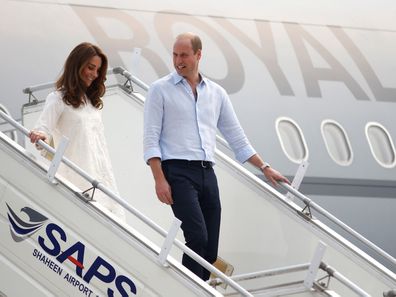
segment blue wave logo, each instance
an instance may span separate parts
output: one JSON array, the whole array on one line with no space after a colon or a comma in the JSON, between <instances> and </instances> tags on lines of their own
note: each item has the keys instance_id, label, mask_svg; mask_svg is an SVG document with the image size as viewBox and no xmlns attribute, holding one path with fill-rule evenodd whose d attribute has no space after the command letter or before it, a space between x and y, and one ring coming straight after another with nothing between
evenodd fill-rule
<instances>
[{"instance_id":1,"label":"blue wave logo","mask_svg":"<svg viewBox=\"0 0 396 297\"><path fill-rule=\"evenodd\" d=\"M35 210L29 207L23 207L20 211L20 213L24 213L29 217L29 222L23 219L15 213L13 209L6 203L8 210L7 214L10 225L11 233L13 237L14 241L18 242L33 234L42 227L48 218L43 215Z\"/></svg>"}]
</instances>

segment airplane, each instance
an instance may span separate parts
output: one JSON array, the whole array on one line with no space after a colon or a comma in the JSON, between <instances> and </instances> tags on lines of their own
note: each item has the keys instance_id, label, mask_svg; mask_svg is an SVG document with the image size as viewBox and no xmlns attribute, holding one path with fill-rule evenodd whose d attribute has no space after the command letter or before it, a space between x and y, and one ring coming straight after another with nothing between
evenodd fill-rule
<instances>
[{"instance_id":1,"label":"airplane","mask_svg":"<svg viewBox=\"0 0 396 297\"><path fill-rule=\"evenodd\" d=\"M20 122L24 122L22 108L30 99L21 91L27 87L55 81L67 55L74 46L82 41L89 41L99 45L108 56L111 68L121 66L147 84L172 71L172 42L178 33L188 31L198 32L203 41L202 73L224 87L229 94L239 119L248 137L258 152L275 168L292 179L303 162L310 162L299 189L305 194L393 256L396 257L396 240L392 228L396 223L394 212L396 201L396 153L394 143L396 135L392 108L396 102L396 82L393 73L395 69L396 29L392 14L396 6L390 1L348 2L341 6L305 0L297 5L292 1L275 1L266 4L261 1L216 3L186 3L179 1L170 1L133 3L129 1L48 1L0 0L2 9L0 23L2 67L0 71L2 90L0 97L0 108L7 111ZM2 123L1 130L9 133L23 145L27 145L21 135L14 132L7 123ZM48 89L33 94L43 100ZM218 144L226 155L232 157L226 145ZM109 76L108 82L120 82L120 77ZM378 261L391 268L387 260L379 257ZM122 127L121 135L128 133L129 127ZM329 221L328 225L343 233ZM114 160L116 165L126 160ZM251 167L244 167L258 175Z\"/></svg>"}]
</instances>

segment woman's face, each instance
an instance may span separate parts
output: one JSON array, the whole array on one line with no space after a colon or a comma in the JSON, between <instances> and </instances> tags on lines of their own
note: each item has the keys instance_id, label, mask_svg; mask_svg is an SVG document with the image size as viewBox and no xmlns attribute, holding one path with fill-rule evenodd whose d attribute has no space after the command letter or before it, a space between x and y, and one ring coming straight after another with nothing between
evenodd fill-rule
<instances>
[{"instance_id":1,"label":"woman's face","mask_svg":"<svg viewBox=\"0 0 396 297\"><path fill-rule=\"evenodd\" d=\"M100 57L96 55L97 56L92 57L83 68L81 74L81 79L87 88L88 87L92 84L92 82L98 77L98 73L102 63L102 61Z\"/></svg>"}]
</instances>

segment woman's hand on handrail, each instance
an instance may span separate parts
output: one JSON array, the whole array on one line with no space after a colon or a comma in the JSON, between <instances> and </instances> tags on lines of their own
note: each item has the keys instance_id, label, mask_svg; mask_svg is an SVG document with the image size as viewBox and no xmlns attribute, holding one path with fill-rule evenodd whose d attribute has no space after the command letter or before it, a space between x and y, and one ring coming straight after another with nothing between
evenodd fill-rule
<instances>
[{"instance_id":1,"label":"woman's hand on handrail","mask_svg":"<svg viewBox=\"0 0 396 297\"><path fill-rule=\"evenodd\" d=\"M35 144L37 149L39 150L43 149L36 143L40 140L41 140L46 142L47 138L46 134L42 132L33 130L31 130L29 134L30 141Z\"/></svg>"}]
</instances>

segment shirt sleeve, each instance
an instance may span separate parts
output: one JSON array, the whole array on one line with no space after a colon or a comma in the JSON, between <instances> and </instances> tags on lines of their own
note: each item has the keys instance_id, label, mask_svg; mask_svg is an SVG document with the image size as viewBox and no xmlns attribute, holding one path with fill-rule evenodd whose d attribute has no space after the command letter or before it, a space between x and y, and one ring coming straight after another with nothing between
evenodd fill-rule
<instances>
[{"instance_id":1,"label":"shirt sleeve","mask_svg":"<svg viewBox=\"0 0 396 297\"><path fill-rule=\"evenodd\" d=\"M252 147L243 130L236 115L229 97L223 89L222 99L223 99L218 122L218 128L230 146L234 153L237 160L242 163L246 162L250 157L257 153L256 152L253 147Z\"/></svg>"},{"instance_id":2,"label":"shirt sleeve","mask_svg":"<svg viewBox=\"0 0 396 297\"><path fill-rule=\"evenodd\" d=\"M152 85L149 90L144 104L144 131L143 141L144 159L147 164L148 160L154 157L162 158L160 146L160 139L162 127L163 113L163 97L157 85Z\"/></svg>"},{"instance_id":3,"label":"shirt sleeve","mask_svg":"<svg viewBox=\"0 0 396 297\"><path fill-rule=\"evenodd\" d=\"M51 138L55 129L56 129L57 123L63 111L64 107L64 103L60 96L57 92L52 92L47 96L43 110L34 128L34 130L42 132L46 134L47 138Z\"/></svg>"}]
</instances>

